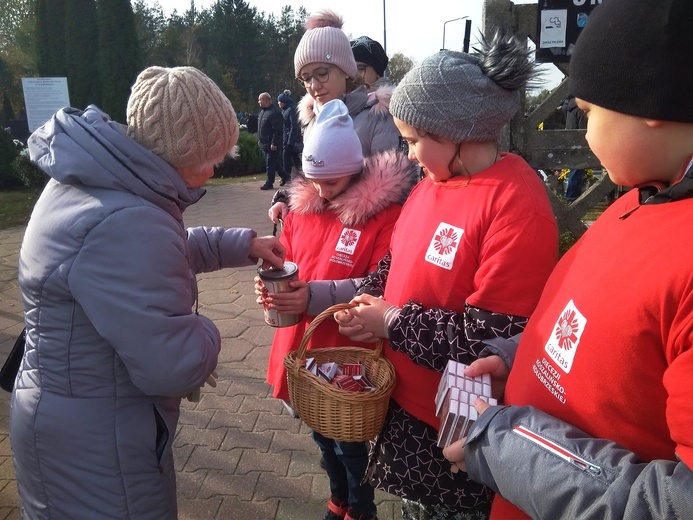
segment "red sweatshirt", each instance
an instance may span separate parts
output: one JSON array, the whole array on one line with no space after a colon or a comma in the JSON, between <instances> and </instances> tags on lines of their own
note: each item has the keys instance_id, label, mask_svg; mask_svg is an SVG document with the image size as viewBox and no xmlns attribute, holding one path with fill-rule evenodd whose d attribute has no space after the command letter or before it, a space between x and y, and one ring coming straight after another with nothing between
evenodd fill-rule
<instances>
[{"instance_id":1,"label":"red sweatshirt","mask_svg":"<svg viewBox=\"0 0 693 520\"><path fill-rule=\"evenodd\" d=\"M593 437L613 440L639 455L645 461L679 458L693 468L693 286L693 249L690 245L693 198L665 204L643 205L626 218L619 217L638 204L636 189L613 203L561 260L548 282L535 312L524 332L506 388L506 404L534 406L585 431ZM492 518L528 518L525 514L497 496Z\"/></svg>"}]
</instances>

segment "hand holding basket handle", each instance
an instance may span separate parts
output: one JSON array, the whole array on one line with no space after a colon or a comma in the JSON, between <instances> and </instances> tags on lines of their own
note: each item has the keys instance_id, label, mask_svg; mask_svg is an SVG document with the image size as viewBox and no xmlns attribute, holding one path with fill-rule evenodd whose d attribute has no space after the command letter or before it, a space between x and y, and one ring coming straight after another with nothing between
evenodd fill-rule
<instances>
[{"instance_id":1,"label":"hand holding basket handle","mask_svg":"<svg viewBox=\"0 0 693 520\"><path fill-rule=\"evenodd\" d=\"M367 376L375 388L369 391L353 392L343 390L317 377L305 368L306 362L307 343L315 329L326 319L331 318L334 313L355 306L352 304L337 304L327 309L315 317L307 329L298 350L290 352L284 359L291 403L301 419L310 427L327 438L340 441L360 442L372 439L377 435L385 419L389 403L389 398L395 386L395 374L393 365L382 354L384 343L381 339L377 342L375 350L353 346L336 346L310 349L310 355L320 365L327 362L335 362L339 364L358 363L364 364Z\"/></svg>"},{"instance_id":2,"label":"hand holding basket handle","mask_svg":"<svg viewBox=\"0 0 693 520\"><path fill-rule=\"evenodd\" d=\"M324 321L333 317L335 313L358 306L358 304L352 303L342 303L333 305L315 317L306 330L298 350L298 357L305 360L308 341L317 327ZM384 344L383 339L378 339L373 353L375 359L379 359L381 357ZM345 336L345 340L349 340Z\"/></svg>"}]
</instances>

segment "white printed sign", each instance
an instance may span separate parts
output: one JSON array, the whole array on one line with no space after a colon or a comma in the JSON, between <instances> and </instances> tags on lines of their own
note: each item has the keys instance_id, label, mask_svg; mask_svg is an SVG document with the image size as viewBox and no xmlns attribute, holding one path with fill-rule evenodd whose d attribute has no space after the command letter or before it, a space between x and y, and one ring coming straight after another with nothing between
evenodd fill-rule
<instances>
[{"instance_id":1,"label":"white printed sign","mask_svg":"<svg viewBox=\"0 0 693 520\"><path fill-rule=\"evenodd\" d=\"M541 24L539 48L566 47L566 32L568 12L567 9L560 9L556 10L541 10Z\"/></svg>"},{"instance_id":2,"label":"white printed sign","mask_svg":"<svg viewBox=\"0 0 693 520\"><path fill-rule=\"evenodd\" d=\"M45 77L43 78L22 78L22 83L29 130L32 132L44 124L60 109L70 105L67 82L67 78L63 77Z\"/></svg>"}]
</instances>

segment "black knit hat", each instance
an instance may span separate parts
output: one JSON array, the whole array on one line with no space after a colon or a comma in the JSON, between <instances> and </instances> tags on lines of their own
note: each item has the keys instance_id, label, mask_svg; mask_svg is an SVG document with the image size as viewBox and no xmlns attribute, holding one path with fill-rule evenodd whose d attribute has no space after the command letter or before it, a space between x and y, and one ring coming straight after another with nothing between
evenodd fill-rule
<instances>
[{"instance_id":1,"label":"black knit hat","mask_svg":"<svg viewBox=\"0 0 693 520\"><path fill-rule=\"evenodd\" d=\"M290 96L285 92L281 92L277 97L277 101L280 102L287 104L293 104L294 102Z\"/></svg>"},{"instance_id":2,"label":"black knit hat","mask_svg":"<svg viewBox=\"0 0 693 520\"><path fill-rule=\"evenodd\" d=\"M577 42L571 58L570 69L571 92L578 98L617 112L652 119L693 123L693 67L690 62L693 57L693 38L690 31L693 26L693 0L606 0L593 11Z\"/></svg>"},{"instance_id":3,"label":"black knit hat","mask_svg":"<svg viewBox=\"0 0 693 520\"><path fill-rule=\"evenodd\" d=\"M382 46L376 41L366 36L362 36L350 42L355 61L365 63L373 68L380 77L383 76L389 60Z\"/></svg>"}]
</instances>

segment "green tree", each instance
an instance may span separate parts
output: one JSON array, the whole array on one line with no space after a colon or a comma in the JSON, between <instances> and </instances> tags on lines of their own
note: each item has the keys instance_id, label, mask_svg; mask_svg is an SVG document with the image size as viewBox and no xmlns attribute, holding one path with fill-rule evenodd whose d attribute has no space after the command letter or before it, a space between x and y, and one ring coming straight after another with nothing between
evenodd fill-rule
<instances>
[{"instance_id":1,"label":"green tree","mask_svg":"<svg viewBox=\"0 0 693 520\"><path fill-rule=\"evenodd\" d=\"M65 0L37 0L36 7L36 62L39 75L43 77L61 77L66 76L65 51Z\"/></svg>"},{"instance_id":2,"label":"green tree","mask_svg":"<svg viewBox=\"0 0 693 520\"><path fill-rule=\"evenodd\" d=\"M395 85L399 83L407 72L414 67L414 61L410 58L406 57L401 53L396 53L389 59L387 71L389 80Z\"/></svg>"},{"instance_id":3,"label":"green tree","mask_svg":"<svg viewBox=\"0 0 693 520\"><path fill-rule=\"evenodd\" d=\"M25 21L33 18L35 0L0 0L0 13L3 13L0 17L0 50L4 49L15 42L15 37L20 30Z\"/></svg>"},{"instance_id":4,"label":"green tree","mask_svg":"<svg viewBox=\"0 0 693 520\"><path fill-rule=\"evenodd\" d=\"M3 96L2 115L0 120L4 126L8 124L10 120L15 119L15 114L9 96L7 92L3 92Z\"/></svg>"},{"instance_id":5,"label":"green tree","mask_svg":"<svg viewBox=\"0 0 693 520\"><path fill-rule=\"evenodd\" d=\"M70 101L71 105L78 108L84 108L90 104L101 105L101 90L98 70L99 58L98 46L94 44L98 39L97 15L96 4L94 0L66 0L65 55Z\"/></svg>"},{"instance_id":6,"label":"green tree","mask_svg":"<svg viewBox=\"0 0 693 520\"><path fill-rule=\"evenodd\" d=\"M102 108L116 121L125 122L127 100L129 96L130 89L142 67L142 61L140 53L133 11L129 0L97 0L99 46L99 66L102 89Z\"/></svg>"},{"instance_id":7,"label":"green tree","mask_svg":"<svg viewBox=\"0 0 693 520\"><path fill-rule=\"evenodd\" d=\"M8 91L11 86L11 73L4 58L0 54L0 90L3 95L3 104L0 122L5 126L10 119L14 118L14 113L8 92ZM10 118L9 112L13 115Z\"/></svg>"},{"instance_id":8,"label":"green tree","mask_svg":"<svg viewBox=\"0 0 693 520\"><path fill-rule=\"evenodd\" d=\"M157 2L151 6L144 0L136 0L133 4L133 10L138 38L138 42L145 66L156 65L165 65L166 63L159 58L159 49L161 45L163 31L166 26L167 21L162 8Z\"/></svg>"},{"instance_id":9,"label":"green tree","mask_svg":"<svg viewBox=\"0 0 693 520\"><path fill-rule=\"evenodd\" d=\"M272 15L268 18L263 20L262 43L266 49L263 55L263 70L267 71L266 76L266 85L259 85L260 91L267 90L274 96L285 89L293 90L300 88L295 80L295 73L293 63L294 52L303 34L303 27L307 13L302 7L296 14L290 6L284 6L278 20Z\"/></svg>"},{"instance_id":10,"label":"green tree","mask_svg":"<svg viewBox=\"0 0 693 520\"><path fill-rule=\"evenodd\" d=\"M243 100L251 99L267 88L268 72L262 65L264 48L262 37L263 32L262 19L255 8L251 8L245 0L218 0L211 8L208 22L200 28L199 37L202 52L205 57L204 66L214 80L219 83L223 74L232 74L234 83Z\"/></svg>"},{"instance_id":11,"label":"green tree","mask_svg":"<svg viewBox=\"0 0 693 520\"><path fill-rule=\"evenodd\" d=\"M7 94L13 107L18 110L23 104L23 99L20 78L37 75L34 53L35 49L34 37L35 25L35 0L0 0L0 54L0 91Z\"/></svg>"},{"instance_id":12,"label":"green tree","mask_svg":"<svg viewBox=\"0 0 693 520\"><path fill-rule=\"evenodd\" d=\"M201 58L202 52L197 39L199 25L198 20L201 14L196 8L193 0L191 0L190 8L181 16L175 10L167 20L157 2L151 7L143 0L137 0L133 6L140 45L145 64L172 67L186 65L201 68L202 62Z\"/></svg>"}]
</instances>

